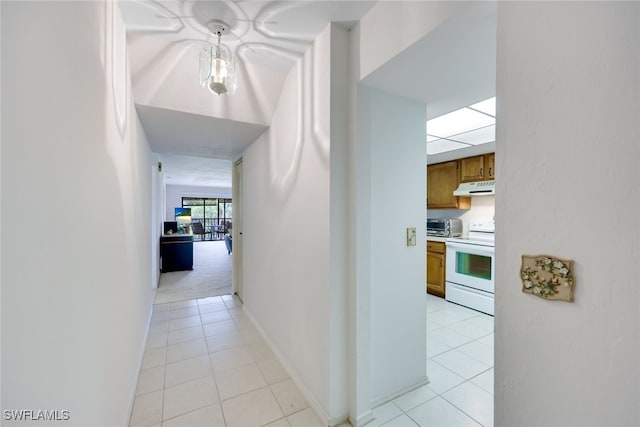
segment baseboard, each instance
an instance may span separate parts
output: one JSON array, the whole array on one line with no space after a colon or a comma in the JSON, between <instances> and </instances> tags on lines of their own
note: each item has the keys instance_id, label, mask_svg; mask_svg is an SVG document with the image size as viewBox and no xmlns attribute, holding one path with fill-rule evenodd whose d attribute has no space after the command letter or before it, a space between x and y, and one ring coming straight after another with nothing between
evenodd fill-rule
<instances>
[{"instance_id":1,"label":"baseboard","mask_svg":"<svg viewBox=\"0 0 640 427\"><path fill-rule=\"evenodd\" d=\"M371 404L373 408L375 408L396 398L404 394L420 387L429 383L428 376L425 375L424 377L407 386L386 395L372 400Z\"/></svg>"},{"instance_id":2,"label":"baseboard","mask_svg":"<svg viewBox=\"0 0 640 427\"><path fill-rule=\"evenodd\" d=\"M347 413L344 415L339 417L335 417L327 421L327 425L330 427L336 427L342 425L347 422L350 422L350 418Z\"/></svg>"},{"instance_id":3,"label":"baseboard","mask_svg":"<svg viewBox=\"0 0 640 427\"><path fill-rule=\"evenodd\" d=\"M360 427L365 426L365 425L370 423L376 419L372 410L369 410L355 419L355 420L351 417L349 417L349 421L353 427Z\"/></svg>"},{"instance_id":4,"label":"baseboard","mask_svg":"<svg viewBox=\"0 0 640 427\"><path fill-rule=\"evenodd\" d=\"M154 304L153 304L155 297L155 291L152 293L146 325L143 342L140 353L138 358L137 369L135 375L135 379L133 383L133 387L129 398L128 417L126 421L127 426L130 422L138 384L141 371L149 333Z\"/></svg>"},{"instance_id":5,"label":"baseboard","mask_svg":"<svg viewBox=\"0 0 640 427\"><path fill-rule=\"evenodd\" d=\"M246 309L246 306L242 306L245 313L272 351L280 363L287 372L293 381L298 387L312 408L321 419L323 425L330 426L336 426L344 422L349 419L348 414L339 417L329 418L328 414L309 390L285 358L279 352L276 347L263 330L250 311Z\"/></svg>"}]
</instances>

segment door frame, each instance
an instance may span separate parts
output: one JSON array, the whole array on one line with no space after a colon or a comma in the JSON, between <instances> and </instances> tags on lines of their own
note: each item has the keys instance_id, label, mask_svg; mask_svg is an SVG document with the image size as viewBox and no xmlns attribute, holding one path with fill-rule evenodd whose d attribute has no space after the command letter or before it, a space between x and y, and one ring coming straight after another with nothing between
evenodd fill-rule
<instances>
[{"instance_id":1,"label":"door frame","mask_svg":"<svg viewBox=\"0 0 640 427\"><path fill-rule=\"evenodd\" d=\"M232 291L242 302L243 298L243 275L242 238L243 234L242 230L243 224L243 160L242 157L237 160L233 163L232 186L233 216L232 239Z\"/></svg>"}]
</instances>

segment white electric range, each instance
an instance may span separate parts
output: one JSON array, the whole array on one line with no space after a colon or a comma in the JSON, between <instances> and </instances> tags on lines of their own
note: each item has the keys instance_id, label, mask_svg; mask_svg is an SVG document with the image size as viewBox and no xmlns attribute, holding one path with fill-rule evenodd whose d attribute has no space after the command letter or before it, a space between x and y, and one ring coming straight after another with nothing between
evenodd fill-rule
<instances>
[{"instance_id":1,"label":"white electric range","mask_svg":"<svg viewBox=\"0 0 640 427\"><path fill-rule=\"evenodd\" d=\"M445 300L450 301L494 316L494 291L495 261L494 257L495 247L495 224L493 220L470 223L467 238L450 238L446 240L446 283Z\"/></svg>"}]
</instances>

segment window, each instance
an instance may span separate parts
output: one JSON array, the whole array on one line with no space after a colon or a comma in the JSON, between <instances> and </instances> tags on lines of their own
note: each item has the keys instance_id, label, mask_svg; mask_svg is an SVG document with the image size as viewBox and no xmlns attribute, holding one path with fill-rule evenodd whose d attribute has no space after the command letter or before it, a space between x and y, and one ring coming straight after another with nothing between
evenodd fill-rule
<instances>
[{"instance_id":1,"label":"window","mask_svg":"<svg viewBox=\"0 0 640 427\"><path fill-rule=\"evenodd\" d=\"M208 198L182 197L182 207L191 207L191 218L192 222L201 222L207 232L212 231L212 236L218 231L225 230L232 222L232 200L227 198Z\"/></svg>"}]
</instances>

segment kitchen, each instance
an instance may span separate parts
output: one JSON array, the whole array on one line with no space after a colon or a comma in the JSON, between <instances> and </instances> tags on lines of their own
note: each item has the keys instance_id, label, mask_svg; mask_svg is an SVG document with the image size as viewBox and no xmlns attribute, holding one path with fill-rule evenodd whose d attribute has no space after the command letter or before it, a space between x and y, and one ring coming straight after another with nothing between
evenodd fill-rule
<instances>
[{"instance_id":1,"label":"kitchen","mask_svg":"<svg viewBox=\"0 0 640 427\"><path fill-rule=\"evenodd\" d=\"M494 285L493 281L495 266L494 254L495 156L495 97L471 105L427 121L427 252L426 256L427 270L427 292L455 303L490 315L494 314L493 303ZM476 154L468 156L469 150L476 150Z\"/></svg>"},{"instance_id":2,"label":"kitchen","mask_svg":"<svg viewBox=\"0 0 640 427\"><path fill-rule=\"evenodd\" d=\"M426 256L427 328L427 369L430 380L430 389L455 406L482 425L493 425L494 361L494 337L493 330L495 261L494 257L495 209L495 98L490 98L427 121L427 198L426 221L427 239ZM473 397L473 405L458 401L461 389Z\"/></svg>"}]
</instances>

